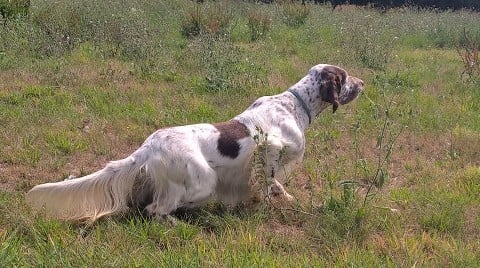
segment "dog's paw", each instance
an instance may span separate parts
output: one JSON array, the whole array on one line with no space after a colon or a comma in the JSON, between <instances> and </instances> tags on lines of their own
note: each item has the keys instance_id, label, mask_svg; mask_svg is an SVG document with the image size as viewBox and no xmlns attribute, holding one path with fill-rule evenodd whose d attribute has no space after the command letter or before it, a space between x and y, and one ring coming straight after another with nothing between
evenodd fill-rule
<instances>
[{"instance_id":1,"label":"dog's paw","mask_svg":"<svg viewBox=\"0 0 480 268\"><path fill-rule=\"evenodd\" d=\"M289 202L293 202L295 200L294 196L291 195L285 191L286 192L284 192L282 197L287 201Z\"/></svg>"},{"instance_id":2,"label":"dog's paw","mask_svg":"<svg viewBox=\"0 0 480 268\"><path fill-rule=\"evenodd\" d=\"M280 183L276 181L276 182L268 187L268 189L267 193L270 198L282 199L283 200L290 202L294 201L295 199L293 196L288 193Z\"/></svg>"},{"instance_id":3,"label":"dog's paw","mask_svg":"<svg viewBox=\"0 0 480 268\"><path fill-rule=\"evenodd\" d=\"M165 223L173 227L177 226L178 223L178 219L171 215L157 215L153 216L153 218L161 223Z\"/></svg>"}]
</instances>

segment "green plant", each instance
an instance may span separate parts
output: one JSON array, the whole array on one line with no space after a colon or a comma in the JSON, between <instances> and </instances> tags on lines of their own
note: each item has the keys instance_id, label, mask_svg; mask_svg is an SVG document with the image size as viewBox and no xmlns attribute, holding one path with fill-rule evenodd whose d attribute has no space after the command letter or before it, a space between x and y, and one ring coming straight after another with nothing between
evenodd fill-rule
<instances>
[{"instance_id":1,"label":"green plant","mask_svg":"<svg viewBox=\"0 0 480 268\"><path fill-rule=\"evenodd\" d=\"M391 59L395 45L395 41L399 38L389 32L380 30L382 26L378 25L376 18L372 16L365 16L362 22L353 22L347 27L342 27L340 36L343 40L345 50L345 54L349 54L353 56L355 60L359 62L365 67L377 70L385 70Z\"/></svg>"},{"instance_id":2,"label":"green plant","mask_svg":"<svg viewBox=\"0 0 480 268\"><path fill-rule=\"evenodd\" d=\"M200 62L204 69L205 84L207 91L219 91L233 89L239 81L235 79L238 78L238 70L241 59L241 52L233 46L234 45L228 36L207 34L204 34L195 40L192 47Z\"/></svg>"},{"instance_id":3,"label":"green plant","mask_svg":"<svg viewBox=\"0 0 480 268\"><path fill-rule=\"evenodd\" d=\"M359 241L363 239L365 234L364 221L366 220L368 208L360 206L358 201L358 185L354 182L342 182L339 185L341 190L337 193L337 184L332 181L328 182L330 194L326 198L321 208L316 213L317 218L315 222L317 222L315 229L323 229L322 231L312 230L313 234L319 239L327 239L338 242L350 240Z\"/></svg>"},{"instance_id":4,"label":"green plant","mask_svg":"<svg viewBox=\"0 0 480 268\"><path fill-rule=\"evenodd\" d=\"M480 72L479 49L479 45L467 34L467 30L464 28L463 34L464 44L463 46L457 45L455 46L456 50L464 65L464 69L461 75L467 75L469 81L478 82L480 81Z\"/></svg>"},{"instance_id":5,"label":"green plant","mask_svg":"<svg viewBox=\"0 0 480 268\"><path fill-rule=\"evenodd\" d=\"M480 237L480 142L480 92L476 83L463 83L459 76L464 70L465 46L464 27L470 40L479 43L478 13L466 11L444 11L408 8L392 9L384 13L365 7L344 6L333 11L329 5L306 5L310 12L303 26L295 28L284 25L283 5L253 3L249 1L205 1L198 5L203 20L216 4L227 6L231 19L222 34L210 33L205 26L197 36L186 38L180 33L183 16L197 3L182 0L68 1L33 0L27 15L0 22L0 267L98 267L156 267L336 267L476 267L480 261L478 252ZM278 94L297 81L310 66L322 62L340 65L366 82L365 94L334 113L326 109L305 132L306 146L303 161L292 170L286 188L297 200L288 204L229 207L211 203L199 209L176 212L181 226L170 227L137 214L116 218L107 218L88 228L35 215L25 203L24 193L39 183L59 181L71 175L85 175L102 168L108 161L123 158L141 145L145 138L159 128L195 123L228 120L247 107L259 96ZM256 11L271 18L270 30L256 42L249 42L248 11ZM377 173L378 160L391 157ZM390 150L388 144L401 129L401 133ZM461 48L462 59L455 48L456 43ZM70 37L70 44L61 36L65 34ZM372 187L364 205L367 189Z\"/></svg>"},{"instance_id":6,"label":"green plant","mask_svg":"<svg viewBox=\"0 0 480 268\"><path fill-rule=\"evenodd\" d=\"M207 32L209 34L218 35L225 34L228 30L230 23L233 18L233 14L226 2L195 4L195 6L187 11L181 23L181 32L184 37L193 37L197 36L203 32Z\"/></svg>"},{"instance_id":7,"label":"green plant","mask_svg":"<svg viewBox=\"0 0 480 268\"><path fill-rule=\"evenodd\" d=\"M460 198L451 196L447 193L439 193L431 192L429 193L421 193L418 203L419 208L419 219L421 227L425 230L431 233L435 233L437 232L452 235L459 235L465 223L462 215L465 213L465 202Z\"/></svg>"},{"instance_id":8,"label":"green plant","mask_svg":"<svg viewBox=\"0 0 480 268\"><path fill-rule=\"evenodd\" d=\"M199 88L209 92L228 91L235 89L243 91L262 83L262 79L265 72L260 66L250 61L239 47L235 45L229 35L219 35L206 33L201 35L192 42L190 47L190 51L195 57L197 66L202 70L201 74L203 78L198 85Z\"/></svg>"},{"instance_id":9,"label":"green plant","mask_svg":"<svg viewBox=\"0 0 480 268\"><path fill-rule=\"evenodd\" d=\"M399 113L396 108L396 103L393 97L387 94L387 87L392 85L385 83L381 85L381 95L383 104L376 103L369 99L373 108L373 117L378 124L377 127L378 132L376 138L376 160L372 161L368 161L362 154L359 144L359 132L361 129L361 122L357 121L353 126L354 136L354 145L356 156L356 168L359 168L363 176L363 182L366 188L362 206L365 207L367 203L377 192L373 190L382 188L385 183L389 178L389 173L388 169L394 149L395 144L399 137L402 133L406 126L403 122L396 122L395 115L403 115L403 113ZM397 89L399 85L393 85ZM367 94L363 95L368 98Z\"/></svg>"},{"instance_id":10,"label":"green plant","mask_svg":"<svg viewBox=\"0 0 480 268\"><path fill-rule=\"evenodd\" d=\"M6 26L7 21L19 17L23 17L28 15L31 2L30 0L0 0L0 15L3 20L4 26Z\"/></svg>"},{"instance_id":11,"label":"green plant","mask_svg":"<svg viewBox=\"0 0 480 268\"><path fill-rule=\"evenodd\" d=\"M427 32L428 39L431 40L432 44L436 47L440 48L449 47L453 44L454 35L453 34L454 30L450 27L449 28L448 22L442 22L444 23L440 23L434 27L429 28Z\"/></svg>"},{"instance_id":12,"label":"green plant","mask_svg":"<svg viewBox=\"0 0 480 268\"><path fill-rule=\"evenodd\" d=\"M462 188L466 193L469 197L476 199L480 199L480 197L478 194L480 191L480 168L478 167L467 167L458 178L459 184L458 186Z\"/></svg>"},{"instance_id":13,"label":"green plant","mask_svg":"<svg viewBox=\"0 0 480 268\"><path fill-rule=\"evenodd\" d=\"M252 163L252 174L250 178L249 184L253 192L257 194L261 194L265 199L268 198L267 188L273 181L269 181L269 177L266 170L268 146L267 140L268 138L268 133L264 133L260 127L256 127L257 134L253 137L256 144L255 150L253 154ZM260 197L256 199L261 199Z\"/></svg>"},{"instance_id":14,"label":"green plant","mask_svg":"<svg viewBox=\"0 0 480 268\"><path fill-rule=\"evenodd\" d=\"M252 10L247 13L248 20L247 24L249 28L250 32L250 41L255 41L257 40L265 37L267 33L271 30L271 26L272 20L270 16L264 12L255 10Z\"/></svg>"},{"instance_id":15,"label":"green plant","mask_svg":"<svg viewBox=\"0 0 480 268\"><path fill-rule=\"evenodd\" d=\"M188 37L193 37L199 35L202 31L204 27L205 22L203 17L200 11L200 5L195 5L195 7L187 11L186 12L185 16L181 23L181 32L183 36Z\"/></svg>"},{"instance_id":16,"label":"green plant","mask_svg":"<svg viewBox=\"0 0 480 268\"><path fill-rule=\"evenodd\" d=\"M301 5L298 3L289 3L287 4L283 4L282 6L283 10L282 15L283 13L283 21L287 26L294 27L299 27L305 24L307 20L310 13L309 9L305 5Z\"/></svg>"},{"instance_id":17,"label":"green plant","mask_svg":"<svg viewBox=\"0 0 480 268\"><path fill-rule=\"evenodd\" d=\"M78 44L82 38L83 23L81 14L82 10L80 9L76 9L73 5L63 4L56 7L64 13L69 14L65 16L60 16L61 13L56 10L54 12L53 3L42 3L32 14L32 21L36 27L36 31L32 32L32 34L37 41L36 48L41 56L48 55L46 56L59 55L71 50Z\"/></svg>"},{"instance_id":18,"label":"green plant","mask_svg":"<svg viewBox=\"0 0 480 268\"><path fill-rule=\"evenodd\" d=\"M206 29L209 33L217 35L225 34L229 31L229 27L231 22L233 18L233 13L229 6L228 1L224 1L213 4L209 9L206 14Z\"/></svg>"},{"instance_id":19,"label":"green plant","mask_svg":"<svg viewBox=\"0 0 480 268\"><path fill-rule=\"evenodd\" d=\"M322 239L326 238L341 241L347 240L351 238L360 241L364 240L369 227L365 225L372 213L372 209L377 208L386 209L393 212L398 210L382 205L378 206L370 201L379 193L389 177L389 167L395 144L405 126L396 122L393 116L396 112L394 108L394 101L383 88L382 93L384 105L377 104L369 99L374 107L373 116L376 124L376 152L374 156L367 157L363 154L359 139L362 131L364 122L359 117L353 125L353 147L355 151L354 177L353 179L342 179L327 167L326 176L327 186L327 196L319 210L315 214L322 223L317 223L315 229L320 228L325 224L331 224L330 228L321 232L314 230L312 231L317 238Z\"/></svg>"}]
</instances>

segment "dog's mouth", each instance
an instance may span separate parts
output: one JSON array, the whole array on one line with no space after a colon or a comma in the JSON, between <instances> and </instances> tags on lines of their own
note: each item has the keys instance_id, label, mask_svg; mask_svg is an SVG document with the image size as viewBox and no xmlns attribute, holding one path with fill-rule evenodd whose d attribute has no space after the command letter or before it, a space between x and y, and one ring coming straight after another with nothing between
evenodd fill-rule
<instances>
[{"instance_id":1,"label":"dog's mouth","mask_svg":"<svg viewBox=\"0 0 480 268\"><path fill-rule=\"evenodd\" d=\"M364 91L365 84L362 80L355 77L348 77L348 80L347 85L344 89L343 93L339 98L339 103L343 105L348 103L356 99L359 95L361 93Z\"/></svg>"}]
</instances>

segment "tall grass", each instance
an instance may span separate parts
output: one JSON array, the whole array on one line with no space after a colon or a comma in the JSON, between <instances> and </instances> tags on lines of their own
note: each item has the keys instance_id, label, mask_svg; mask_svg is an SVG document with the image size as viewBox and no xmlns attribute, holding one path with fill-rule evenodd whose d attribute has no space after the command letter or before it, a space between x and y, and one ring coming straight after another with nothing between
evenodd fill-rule
<instances>
[{"instance_id":1,"label":"tall grass","mask_svg":"<svg viewBox=\"0 0 480 268\"><path fill-rule=\"evenodd\" d=\"M474 267L480 263L479 159L480 155L480 92L477 84L461 79L466 64L456 49L479 43L478 13L464 11L444 12L406 8L380 13L372 9L349 6L336 10L322 5L287 3L270 5L237 1L160 1L142 0L99 2L84 0L71 2L32 1L28 16L14 16L0 26L0 216L0 266L296 266L308 267L335 266L445 266ZM259 96L279 93L298 81L311 66L320 63L338 64L367 83L366 92L356 102L340 108L334 115L326 109L305 133L307 140L305 158L288 180L286 189L297 198L293 204L270 205L264 202L251 206L229 208L213 202L200 209L176 212L181 224L171 227L135 214L102 220L92 227L60 222L30 212L22 195L34 185L91 173L99 169L108 161L124 157L137 148L155 129L175 125L228 120L240 112Z\"/></svg>"}]
</instances>

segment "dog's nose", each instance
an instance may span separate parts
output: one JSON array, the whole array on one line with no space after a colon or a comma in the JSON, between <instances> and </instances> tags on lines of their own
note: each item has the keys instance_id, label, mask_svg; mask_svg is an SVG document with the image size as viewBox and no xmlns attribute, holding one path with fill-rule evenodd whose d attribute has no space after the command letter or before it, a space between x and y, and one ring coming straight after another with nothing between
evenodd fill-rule
<instances>
[{"instance_id":1,"label":"dog's nose","mask_svg":"<svg viewBox=\"0 0 480 268\"><path fill-rule=\"evenodd\" d=\"M358 83L360 88L363 89L365 85L364 81L363 80L359 80Z\"/></svg>"}]
</instances>

